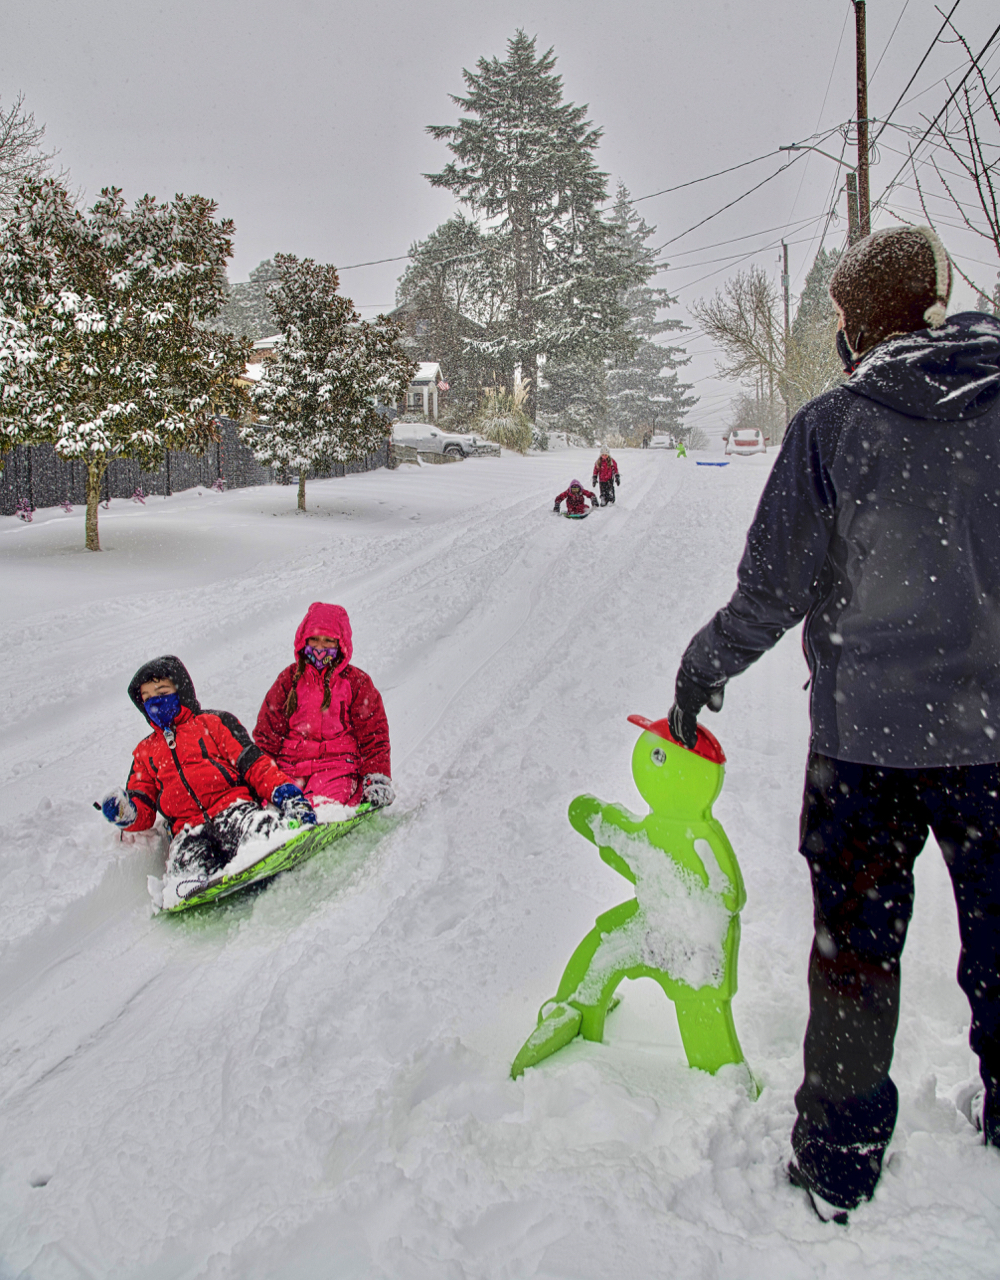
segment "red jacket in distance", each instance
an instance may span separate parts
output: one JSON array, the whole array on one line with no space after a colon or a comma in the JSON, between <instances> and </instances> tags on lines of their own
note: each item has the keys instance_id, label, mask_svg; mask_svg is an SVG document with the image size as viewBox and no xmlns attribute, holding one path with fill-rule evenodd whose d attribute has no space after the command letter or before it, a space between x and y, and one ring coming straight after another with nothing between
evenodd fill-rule
<instances>
[{"instance_id":1,"label":"red jacket in distance","mask_svg":"<svg viewBox=\"0 0 1000 1280\"><path fill-rule=\"evenodd\" d=\"M602 454L599 457L595 465L591 483L603 482L607 482L615 478L618 474L618 469L617 464L613 458Z\"/></svg>"},{"instance_id":2,"label":"red jacket in distance","mask_svg":"<svg viewBox=\"0 0 1000 1280\"><path fill-rule=\"evenodd\" d=\"M349 663L353 652L350 618L340 606L317 603L311 606L295 634L296 662L282 671L263 700L254 732L256 744L269 754L310 799L324 798L343 804L360 803L363 778L372 773L391 777L389 733L382 700L369 675ZM340 659L325 671L318 670L303 653L309 636L325 634L338 639ZM285 709L294 684L296 706L289 715ZM322 706L329 688L328 706Z\"/></svg>"},{"instance_id":3,"label":"red jacket in distance","mask_svg":"<svg viewBox=\"0 0 1000 1280\"><path fill-rule=\"evenodd\" d=\"M588 509L583 498L588 498L593 506L597 505L597 499L594 493L581 488L575 491L568 489L555 498L555 506L557 510L560 503L565 499L568 514L576 515L582 514Z\"/></svg>"},{"instance_id":4,"label":"red jacket in distance","mask_svg":"<svg viewBox=\"0 0 1000 1280\"><path fill-rule=\"evenodd\" d=\"M139 814L128 831L141 831L152 827L158 809L176 835L187 824L198 826L238 801L268 803L275 789L289 780L259 748L255 747L242 724L229 713L212 711L194 712L184 704L170 729L173 745L159 726L135 748L127 790Z\"/></svg>"}]
</instances>

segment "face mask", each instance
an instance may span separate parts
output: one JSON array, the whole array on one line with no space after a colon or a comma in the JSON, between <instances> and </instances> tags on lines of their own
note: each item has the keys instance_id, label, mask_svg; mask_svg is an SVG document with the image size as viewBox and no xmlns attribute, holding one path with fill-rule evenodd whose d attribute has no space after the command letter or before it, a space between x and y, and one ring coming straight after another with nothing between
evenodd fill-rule
<instances>
[{"instance_id":1,"label":"face mask","mask_svg":"<svg viewBox=\"0 0 1000 1280\"><path fill-rule=\"evenodd\" d=\"M180 712L181 704L179 696L175 693L150 697L143 703L146 713L151 722L162 730L167 730Z\"/></svg>"},{"instance_id":2,"label":"face mask","mask_svg":"<svg viewBox=\"0 0 1000 1280\"><path fill-rule=\"evenodd\" d=\"M838 329L836 335L836 348L844 367L844 372L849 375L855 371L860 361L850 346L843 329Z\"/></svg>"},{"instance_id":3,"label":"face mask","mask_svg":"<svg viewBox=\"0 0 1000 1280\"><path fill-rule=\"evenodd\" d=\"M308 660L319 670L336 663L340 655L339 646L335 645L331 648L316 648L307 644L304 651Z\"/></svg>"}]
</instances>

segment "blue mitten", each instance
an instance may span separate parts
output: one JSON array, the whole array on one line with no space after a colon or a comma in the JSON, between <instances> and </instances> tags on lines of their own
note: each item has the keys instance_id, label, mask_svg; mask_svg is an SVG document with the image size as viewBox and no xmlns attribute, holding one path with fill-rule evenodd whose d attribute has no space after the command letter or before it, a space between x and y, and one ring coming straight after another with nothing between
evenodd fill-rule
<instances>
[{"instance_id":1,"label":"blue mitten","mask_svg":"<svg viewBox=\"0 0 1000 1280\"><path fill-rule=\"evenodd\" d=\"M116 788L106 794L101 803L101 811L107 820L121 829L125 829L133 824L137 817L136 807L124 789Z\"/></svg>"},{"instance_id":2,"label":"blue mitten","mask_svg":"<svg viewBox=\"0 0 1000 1280\"><path fill-rule=\"evenodd\" d=\"M312 806L298 787L291 783L286 783L276 787L272 795L272 802L278 809L283 820L288 821L294 820L303 825L312 825L317 823L317 816Z\"/></svg>"}]
</instances>

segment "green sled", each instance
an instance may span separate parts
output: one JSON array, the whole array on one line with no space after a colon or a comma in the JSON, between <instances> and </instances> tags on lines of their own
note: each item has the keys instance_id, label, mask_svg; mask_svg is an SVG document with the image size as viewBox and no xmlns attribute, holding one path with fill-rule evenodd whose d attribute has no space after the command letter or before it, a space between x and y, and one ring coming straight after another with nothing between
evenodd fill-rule
<instances>
[{"instance_id":1,"label":"green sled","mask_svg":"<svg viewBox=\"0 0 1000 1280\"><path fill-rule=\"evenodd\" d=\"M311 858L344 836L377 810L377 806L361 803L353 816L342 821L317 824L292 833L286 842L269 852L257 862L232 875L221 874L205 883L197 882L200 886L174 905L162 909L164 914L174 914L211 903L242 890L251 884L263 882Z\"/></svg>"}]
</instances>

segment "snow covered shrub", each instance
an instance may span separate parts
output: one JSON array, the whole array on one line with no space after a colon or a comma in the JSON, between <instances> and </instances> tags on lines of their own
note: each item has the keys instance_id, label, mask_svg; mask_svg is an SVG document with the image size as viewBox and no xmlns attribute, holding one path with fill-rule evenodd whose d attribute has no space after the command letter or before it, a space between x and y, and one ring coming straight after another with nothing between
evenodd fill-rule
<instances>
[{"instance_id":1,"label":"snow covered shrub","mask_svg":"<svg viewBox=\"0 0 1000 1280\"><path fill-rule=\"evenodd\" d=\"M34 509L27 498L21 498L18 502L15 510L18 518L27 523L32 522L33 514Z\"/></svg>"},{"instance_id":2,"label":"snow covered shrub","mask_svg":"<svg viewBox=\"0 0 1000 1280\"><path fill-rule=\"evenodd\" d=\"M67 494L67 496L61 501L60 505L65 513L72 513L73 509L74 508Z\"/></svg>"},{"instance_id":3,"label":"snow covered shrub","mask_svg":"<svg viewBox=\"0 0 1000 1280\"><path fill-rule=\"evenodd\" d=\"M474 431L505 448L524 454L532 445L534 428L522 408L527 392L522 383L511 394L498 390L487 391L481 404L470 425Z\"/></svg>"},{"instance_id":4,"label":"snow covered shrub","mask_svg":"<svg viewBox=\"0 0 1000 1280\"><path fill-rule=\"evenodd\" d=\"M225 491L226 485L224 478L220 475L212 484L211 489L216 492L221 493Z\"/></svg>"},{"instance_id":5,"label":"snow covered shrub","mask_svg":"<svg viewBox=\"0 0 1000 1280\"><path fill-rule=\"evenodd\" d=\"M135 490L132 496L132 502L144 505L146 496L147 496L141 486L138 486Z\"/></svg>"}]
</instances>

